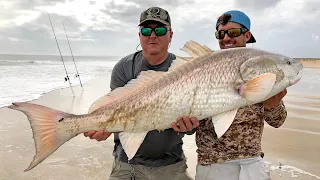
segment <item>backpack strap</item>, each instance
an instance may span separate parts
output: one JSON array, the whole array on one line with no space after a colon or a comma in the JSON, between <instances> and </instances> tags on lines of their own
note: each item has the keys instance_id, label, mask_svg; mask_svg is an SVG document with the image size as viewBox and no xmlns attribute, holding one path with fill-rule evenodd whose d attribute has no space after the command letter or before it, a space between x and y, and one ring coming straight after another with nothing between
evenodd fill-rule
<instances>
[{"instance_id":1,"label":"backpack strap","mask_svg":"<svg viewBox=\"0 0 320 180\"><path fill-rule=\"evenodd\" d=\"M132 57L132 72L131 77L134 77L134 72L135 68L134 70L135 64L134 66L136 55L141 52L143 51L141 50L136 52L135 52Z\"/></svg>"}]
</instances>

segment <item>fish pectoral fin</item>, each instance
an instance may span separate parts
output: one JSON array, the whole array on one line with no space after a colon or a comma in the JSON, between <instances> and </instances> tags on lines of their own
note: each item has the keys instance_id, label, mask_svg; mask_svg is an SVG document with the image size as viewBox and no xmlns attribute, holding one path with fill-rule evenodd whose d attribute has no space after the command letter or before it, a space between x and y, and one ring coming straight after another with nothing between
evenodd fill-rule
<instances>
[{"instance_id":1,"label":"fish pectoral fin","mask_svg":"<svg viewBox=\"0 0 320 180\"><path fill-rule=\"evenodd\" d=\"M265 99L271 91L275 83L276 79L276 75L272 73L265 73L257 76L256 76L249 80L244 84L240 86L239 92L241 96L251 101L260 101Z\"/></svg>"},{"instance_id":2,"label":"fish pectoral fin","mask_svg":"<svg viewBox=\"0 0 320 180\"><path fill-rule=\"evenodd\" d=\"M123 148L128 157L128 160L131 160L135 155L139 148L143 142L148 132L136 133L130 133L122 132L120 133L119 134L119 138Z\"/></svg>"},{"instance_id":3,"label":"fish pectoral fin","mask_svg":"<svg viewBox=\"0 0 320 180\"><path fill-rule=\"evenodd\" d=\"M212 116L212 122L214 126L215 130L216 133L218 138L219 138L228 130L232 123L235 117L238 110L239 109L235 109L216 115L217 116Z\"/></svg>"}]
</instances>

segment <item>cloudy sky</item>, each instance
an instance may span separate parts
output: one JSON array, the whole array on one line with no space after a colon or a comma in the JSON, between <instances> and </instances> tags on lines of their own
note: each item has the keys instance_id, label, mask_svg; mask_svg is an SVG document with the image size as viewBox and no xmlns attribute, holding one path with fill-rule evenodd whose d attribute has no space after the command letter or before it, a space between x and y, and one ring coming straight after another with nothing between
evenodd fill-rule
<instances>
[{"instance_id":1,"label":"cloudy sky","mask_svg":"<svg viewBox=\"0 0 320 180\"><path fill-rule=\"evenodd\" d=\"M110 55L123 56L135 51L136 47L139 43L137 26L141 12L151 6L159 6L169 11L172 21L174 35L170 51L179 55L185 55L180 49L186 41L193 40L208 46L213 49L218 49L218 43L214 36L215 29L214 25L217 17L227 10L234 9L244 10L251 18L251 31L257 40L256 44L248 46L281 53L293 57L320 57L320 0L314 0L230 0L134 0L18 0L0 0L0 53L9 54L59 54L51 27L48 15L49 13L63 55L69 55L70 53L63 26L64 21L74 55Z\"/></svg>"}]
</instances>

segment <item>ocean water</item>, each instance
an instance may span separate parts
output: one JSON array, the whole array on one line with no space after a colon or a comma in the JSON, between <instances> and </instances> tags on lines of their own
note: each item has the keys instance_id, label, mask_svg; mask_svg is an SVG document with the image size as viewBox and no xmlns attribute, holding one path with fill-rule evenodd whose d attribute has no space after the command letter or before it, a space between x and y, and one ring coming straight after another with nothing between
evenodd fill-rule
<instances>
[{"instance_id":1,"label":"ocean water","mask_svg":"<svg viewBox=\"0 0 320 180\"><path fill-rule=\"evenodd\" d=\"M66 70L72 86L80 85L80 80L82 84L98 76L110 75L112 69L115 64L122 57L88 57L84 56L80 57L75 57L75 65L71 57L63 57L65 64L65 68L60 56L49 56L41 55L37 56L31 55L0 55L0 108L9 105L13 102L27 101L39 98L43 94L52 90L61 88L70 87L69 81L64 81L67 76ZM77 73L77 69L80 78L76 77Z\"/></svg>"},{"instance_id":2,"label":"ocean water","mask_svg":"<svg viewBox=\"0 0 320 180\"><path fill-rule=\"evenodd\" d=\"M294 93L306 93L306 95L311 95L320 96L320 68L304 68L302 78L298 83L293 86L288 88L288 91L292 91Z\"/></svg>"}]
</instances>

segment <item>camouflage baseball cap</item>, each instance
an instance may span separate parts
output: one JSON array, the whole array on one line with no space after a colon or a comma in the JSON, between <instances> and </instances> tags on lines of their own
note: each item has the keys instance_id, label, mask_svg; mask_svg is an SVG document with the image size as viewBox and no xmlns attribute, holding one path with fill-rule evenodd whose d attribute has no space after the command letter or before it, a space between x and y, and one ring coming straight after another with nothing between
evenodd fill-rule
<instances>
[{"instance_id":1,"label":"camouflage baseball cap","mask_svg":"<svg viewBox=\"0 0 320 180\"><path fill-rule=\"evenodd\" d=\"M148 21L156 21L166 25L171 25L171 22L169 14L167 11L159 7L151 7L141 13L140 20L140 24L137 26L141 26L144 23Z\"/></svg>"}]
</instances>

